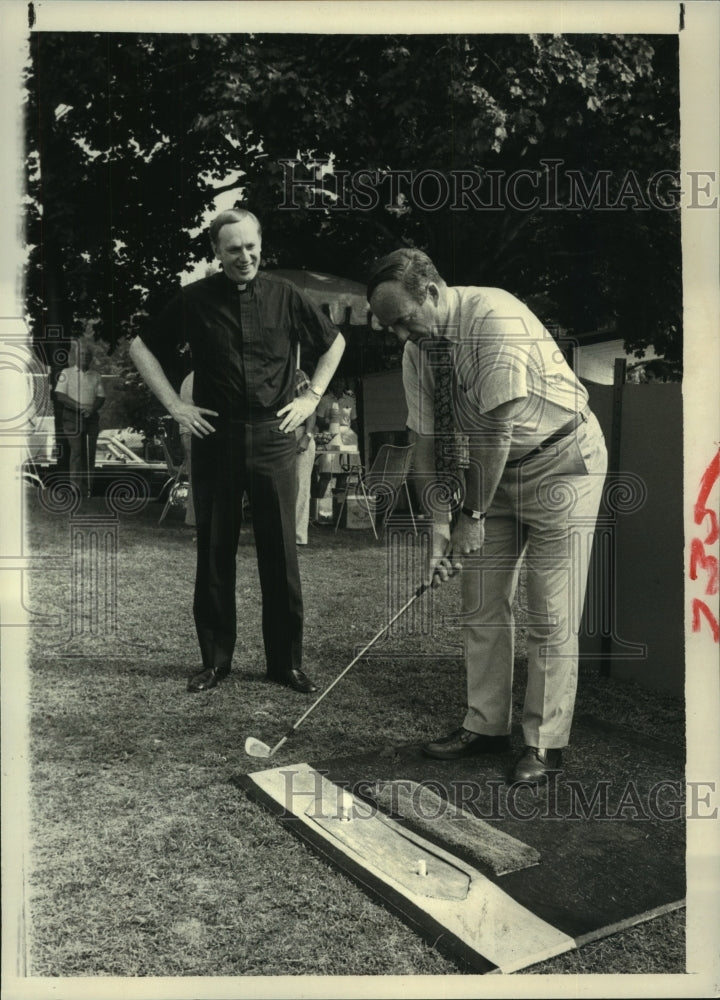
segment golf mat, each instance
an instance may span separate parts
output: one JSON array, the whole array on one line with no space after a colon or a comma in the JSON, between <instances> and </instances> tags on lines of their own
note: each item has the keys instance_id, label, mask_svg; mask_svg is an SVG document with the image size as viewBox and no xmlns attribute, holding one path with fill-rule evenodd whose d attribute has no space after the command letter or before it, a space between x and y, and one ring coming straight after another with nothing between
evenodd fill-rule
<instances>
[{"instance_id":1,"label":"golf mat","mask_svg":"<svg viewBox=\"0 0 720 1000\"><path fill-rule=\"evenodd\" d=\"M685 894L684 803L684 749L585 717L575 721L572 748L564 753L564 771L540 789L506 783L513 756L481 756L449 762L426 759L418 746L389 747L366 754L308 763L279 765L238 779L249 796L274 812L287 827L441 950L457 956L475 972L513 972L682 906Z\"/></svg>"}]
</instances>

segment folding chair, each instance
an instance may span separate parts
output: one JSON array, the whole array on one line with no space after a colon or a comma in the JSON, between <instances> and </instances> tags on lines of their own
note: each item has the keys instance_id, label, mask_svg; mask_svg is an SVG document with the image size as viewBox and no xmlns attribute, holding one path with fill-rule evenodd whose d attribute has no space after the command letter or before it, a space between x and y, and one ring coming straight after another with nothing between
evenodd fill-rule
<instances>
[{"instance_id":1,"label":"folding chair","mask_svg":"<svg viewBox=\"0 0 720 1000\"><path fill-rule=\"evenodd\" d=\"M21 468L21 477L23 481L31 486L43 489L45 488L45 484L40 473L39 466L29 448L26 444L25 451L26 456Z\"/></svg>"},{"instance_id":2,"label":"folding chair","mask_svg":"<svg viewBox=\"0 0 720 1000\"><path fill-rule=\"evenodd\" d=\"M24 447L25 456L21 468L21 477L24 482L30 485L41 489L45 489L45 484L41 474L40 467L42 460L38 460L37 455L37 448L31 448L30 443L30 435L27 435ZM28 419L29 428L31 432L39 433L39 429L31 415Z\"/></svg>"},{"instance_id":3,"label":"folding chair","mask_svg":"<svg viewBox=\"0 0 720 1000\"><path fill-rule=\"evenodd\" d=\"M400 446L385 444L380 447L371 467L364 477L360 466L352 466L348 482L337 517L334 530L337 531L346 503L350 486L350 478L355 471L355 497L360 500L359 492L371 516L370 499L378 501L389 499L385 519L389 518L396 506L400 491L404 489L413 526L414 532L417 536L417 529L407 481L412 463L414 445ZM369 516L376 540L378 538L373 517Z\"/></svg>"}]
</instances>

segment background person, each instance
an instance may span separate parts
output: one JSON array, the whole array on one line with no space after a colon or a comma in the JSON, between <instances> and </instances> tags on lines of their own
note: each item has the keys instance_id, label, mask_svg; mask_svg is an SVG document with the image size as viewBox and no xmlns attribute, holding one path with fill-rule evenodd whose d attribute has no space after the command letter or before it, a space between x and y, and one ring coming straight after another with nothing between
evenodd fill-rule
<instances>
[{"instance_id":1,"label":"background person","mask_svg":"<svg viewBox=\"0 0 720 1000\"><path fill-rule=\"evenodd\" d=\"M355 394L345 378L336 376L331 382L329 390L319 402L316 413L317 417L317 426L320 431L330 431L332 425L338 424L341 437L344 445L357 444L357 410Z\"/></svg>"},{"instance_id":2,"label":"background person","mask_svg":"<svg viewBox=\"0 0 720 1000\"><path fill-rule=\"evenodd\" d=\"M68 367L59 373L55 389L55 398L62 407L62 426L69 453L69 472L71 479L79 485L82 494L88 497L92 495L92 485L99 428L99 412L105 401L105 394L100 373L90 369L93 358L93 350L87 342L78 340L71 343L68 360Z\"/></svg>"},{"instance_id":3,"label":"background person","mask_svg":"<svg viewBox=\"0 0 720 1000\"><path fill-rule=\"evenodd\" d=\"M330 385L329 390L322 398L317 409L317 427L323 436L323 441L329 450L336 450L341 446L347 449L358 449L357 420L357 412L355 395L344 377L335 376ZM340 471L332 472L323 471L318 473L319 490L322 497L333 480L333 498L340 498L347 492L349 477L347 472Z\"/></svg>"},{"instance_id":4,"label":"background person","mask_svg":"<svg viewBox=\"0 0 720 1000\"><path fill-rule=\"evenodd\" d=\"M311 483L316 451L314 436L316 423L316 414L312 413L305 422L296 429L297 451L296 461L297 483L296 510L296 544L301 545L308 545L308 530L310 515ZM307 376L300 368L296 373L296 392L301 393L311 384Z\"/></svg>"},{"instance_id":5,"label":"background person","mask_svg":"<svg viewBox=\"0 0 720 1000\"><path fill-rule=\"evenodd\" d=\"M191 455L192 434L188 431L181 430L180 436L184 459L188 472L188 485L186 505L185 524L193 528L196 524L194 506L192 484ZM194 373L190 372L183 380L181 384L179 394L182 401L186 403L193 403L193 391Z\"/></svg>"},{"instance_id":6,"label":"background person","mask_svg":"<svg viewBox=\"0 0 720 1000\"><path fill-rule=\"evenodd\" d=\"M579 630L595 523L608 459L600 426L588 406L588 395L537 318L513 295L497 288L447 287L428 256L417 250L397 250L377 262L369 279L368 298L374 315L404 342L403 377L408 407L408 426L415 440L415 471L431 484L443 476L464 488L454 529L447 516L453 503L434 504L433 542L428 577L434 573L441 583L462 567L463 628L468 706L462 727L423 748L431 758L454 759L476 753L497 753L509 749L514 651L512 608L521 562L525 558L528 612L528 676L522 720L525 749L514 769L512 779L540 783L561 764L561 752L569 740L577 683ZM455 429L468 435L469 461L462 485L445 449L435 447L452 442Z\"/></svg>"},{"instance_id":7,"label":"background person","mask_svg":"<svg viewBox=\"0 0 720 1000\"><path fill-rule=\"evenodd\" d=\"M290 283L259 271L262 243L261 226L255 215L245 210L232 210L219 214L210 225L210 241L222 271L184 286L160 314L148 332L131 343L130 356L151 390L177 421L181 432L192 433L192 473L197 535L197 566L193 609L204 669L189 680L190 692L208 691L229 674L236 641L236 553L242 517L242 491L249 494L262 597L262 628L268 678L302 692L317 690L302 669L303 606L295 533L296 472L296 431L315 410L342 356L345 341L329 319ZM164 371L185 341L190 345L194 371L193 403L182 401ZM299 396L293 394L298 345L303 356L317 360L311 387Z\"/></svg>"}]
</instances>

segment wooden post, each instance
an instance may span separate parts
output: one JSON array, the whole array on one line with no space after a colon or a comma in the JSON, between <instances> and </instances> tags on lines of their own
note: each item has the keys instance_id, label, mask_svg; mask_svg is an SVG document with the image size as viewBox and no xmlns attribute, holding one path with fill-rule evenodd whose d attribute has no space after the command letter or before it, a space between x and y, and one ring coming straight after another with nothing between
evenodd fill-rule
<instances>
[{"instance_id":1,"label":"wooden post","mask_svg":"<svg viewBox=\"0 0 720 1000\"><path fill-rule=\"evenodd\" d=\"M622 432L622 406L627 367L627 358L616 358L614 364L612 418L608 457L608 480L618 474L620 467ZM611 662L613 639L615 633L614 622L609 621L610 628L603 628L601 638L600 676L609 677L611 673ZM608 562L607 573L608 591L606 597L611 618L614 613L616 597L615 586L616 562L616 544L612 544L606 548Z\"/></svg>"}]
</instances>

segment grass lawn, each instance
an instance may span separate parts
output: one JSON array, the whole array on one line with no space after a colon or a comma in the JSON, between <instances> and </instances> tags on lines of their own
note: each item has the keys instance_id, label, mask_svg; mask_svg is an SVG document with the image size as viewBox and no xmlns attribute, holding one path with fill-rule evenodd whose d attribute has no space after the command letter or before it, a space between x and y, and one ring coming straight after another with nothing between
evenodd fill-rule
<instances>
[{"instance_id":1,"label":"grass lawn","mask_svg":"<svg viewBox=\"0 0 720 1000\"><path fill-rule=\"evenodd\" d=\"M461 975L464 968L439 954L385 909L308 850L232 784L238 775L265 767L242 752L246 735L274 744L310 703L307 697L266 683L260 639L260 604L252 532L244 528L238 554L239 637L232 677L212 693L194 696L185 692L186 678L200 667L191 610L195 555L192 531L173 518L158 527L156 503L136 515L122 515L117 529L117 638L110 644L101 636L79 636L67 647L70 601L69 516L45 512L28 492L28 549L59 560L32 572L28 607L64 615L62 629L34 629L31 646L31 871L29 877L30 974L40 976ZM369 751L374 747L421 741L460 723L464 706L464 671L442 617L457 609L457 586L451 583L433 594L434 635L399 633L382 645L382 653L358 664L276 755L272 766ZM387 620L386 548L365 531L339 531L312 527L309 546L299 552L306 604L305 666L323 689ZM678 911L527 970L544 973L681 973L685 969L684 911ZM684 740L683 704L670 696L601 678L592 666L582 670L578 709L668 739ZM517 703L522 695L522 639L519 635ZM102 500L95 500L90 511L103 514Z\"/></svg>"}]
</instances>

